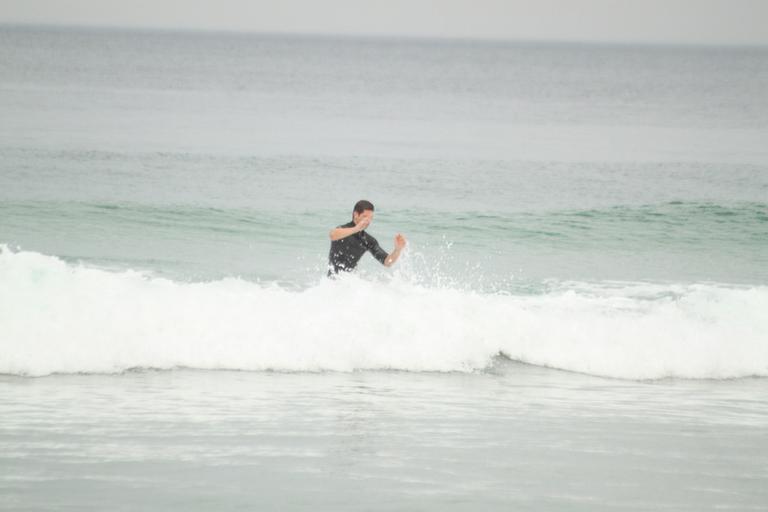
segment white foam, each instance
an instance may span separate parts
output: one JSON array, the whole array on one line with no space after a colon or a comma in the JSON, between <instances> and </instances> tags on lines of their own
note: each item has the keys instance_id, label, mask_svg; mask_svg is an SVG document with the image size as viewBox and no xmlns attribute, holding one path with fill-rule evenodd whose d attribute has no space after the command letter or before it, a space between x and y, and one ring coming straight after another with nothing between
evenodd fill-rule
<instances>
[{"instance_id":1,"label":"white foam","mask_svg":"<svg viewBox=\"0 0 768 512\"><path fill-rule=\"evenodd\" d=\"M32 252L13 252L4 247L0 252L0 373L37 376L60 372L118 372L137 367L305 371L375 369L395 369L411 371L471 371L486 368L500 352L515 360L555 368L621 378L724 378L768 375L768 287L739 288L716 285L614 285L610 287L575 283L547 295L523 296L478 293L447 288L429 288L399 280L379 284L353 276L335 281L327 280L302 291L232 279L203 283L182 283L132 272L113 272L67 264L56 258Z\"/></svg>"}]
</instances>

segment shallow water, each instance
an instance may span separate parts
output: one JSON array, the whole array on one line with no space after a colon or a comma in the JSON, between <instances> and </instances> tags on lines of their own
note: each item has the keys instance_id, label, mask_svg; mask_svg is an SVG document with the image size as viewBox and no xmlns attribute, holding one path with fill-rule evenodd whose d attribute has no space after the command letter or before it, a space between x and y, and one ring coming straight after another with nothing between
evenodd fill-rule
<instances>
[{"instance_id":1,"label":"shallow water","mask_svg":"<svg viewBox=\"0 0 768 512\"><path fill-rule=\"evenodd\" d=\"M768 390L765 378L718 381L618 381L499 361L493 370L474 374L386 372L324 373L268 373L184 371L58 376L30 379L4 376L0 382L0 503L6 510L210 510L260 509L383 510L587 510L602 509L761 510L768 499L765 482L768 477Z\"/></svg>"}]
</instances>

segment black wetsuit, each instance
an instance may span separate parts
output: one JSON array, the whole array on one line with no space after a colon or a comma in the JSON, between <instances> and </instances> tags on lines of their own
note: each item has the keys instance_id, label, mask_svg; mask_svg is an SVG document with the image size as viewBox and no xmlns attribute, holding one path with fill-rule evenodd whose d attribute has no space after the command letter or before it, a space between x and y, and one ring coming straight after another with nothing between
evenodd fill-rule
<instances>
[{"instance_id":1,"label":"black wetsuit","mask_svg":"<svg viewBox=\"0 0 768 512\"><path fill-rule=\"evenodd\" d=\"M340 271L348 271L353 270L364 253L368 250L383 265L389 254L381 248L375 238L368 234L364 230L338 240L332 241L329 256L329 270L328 275L336 274ZM348 228L356 226L354 222L348 223L337 227Z\"/></svg>"}]
</instances>

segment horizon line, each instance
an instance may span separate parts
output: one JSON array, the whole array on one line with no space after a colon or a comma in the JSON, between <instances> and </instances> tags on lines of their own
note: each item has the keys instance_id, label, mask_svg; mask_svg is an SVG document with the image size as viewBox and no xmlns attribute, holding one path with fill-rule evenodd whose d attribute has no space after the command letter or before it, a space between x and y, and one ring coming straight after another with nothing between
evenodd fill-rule
<instances>
[{"instance_id":1,"label":"horizon line","mask_svg":"<svg viewBox=\"0 0 768 512\"><path fill-rule=\"evenodd\" d=\"M745 43L657 41L634 40L564 39L542 38L513 38L470 36L439 36L433 35L368 33L358 32L314 32L281 30L269 31L256 29L252 30L232 28L155 26L151 25L88 24L26 22L0 21L0 28L72 31L158 33L252 36L283 38L357 40L363 40L397 42L420 42L516 45L589 46L680 48L768 49L768 43Z\"/></svg>"}]
</instances>

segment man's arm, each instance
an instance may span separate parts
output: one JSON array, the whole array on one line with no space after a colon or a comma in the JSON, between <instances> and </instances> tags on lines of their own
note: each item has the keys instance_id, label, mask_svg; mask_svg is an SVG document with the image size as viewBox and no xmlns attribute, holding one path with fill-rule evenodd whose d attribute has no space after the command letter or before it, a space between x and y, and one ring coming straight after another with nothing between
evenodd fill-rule
<instances>
[{"instance_id":1,"label":"man's arm","mask_svg":"<svg viewBox=\"0 0 768 512\"><path fill-rule=\"evenodd\" d=\"M339 227L335 228L329 232L329 236L332 241L335 241L347 237L356 233L362 231L369 225L370 221L366 219L362 219L359 223L352 227L345 228L343 227Z\"/></svg>"},{"instance_id":2,"label":"man's arm","mask_svg":"<svg viewBox=\"0 0 768 512\"><path fill-rule=\"evenodd\" d=\"M398 234L395 238L395 249L388 255L383 263L387 267L392 266L398 259L402 251L406 244L405 236Z\"/></svg>"}]
</instances>

